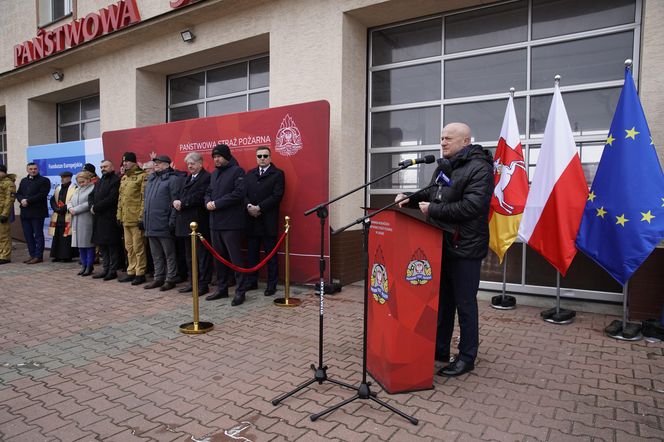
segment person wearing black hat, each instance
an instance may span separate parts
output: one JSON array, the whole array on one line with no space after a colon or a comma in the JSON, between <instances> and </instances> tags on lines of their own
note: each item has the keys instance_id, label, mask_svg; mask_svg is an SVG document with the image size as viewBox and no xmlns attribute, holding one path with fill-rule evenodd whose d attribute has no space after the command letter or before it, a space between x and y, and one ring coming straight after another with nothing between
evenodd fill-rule
<instances>
[{"instance_id":1,"label":"person wearing black hat","mask_svg":"<svg viewBox=\"0 0 664 442\"><path fill-rule=\"evenodd\" d=\"M54 262L60 261L65 262L70 262L74 257L78 256L78 251L71 246L71 215L68 211L68 205L77 187L72 184L72 171L64 171L60 173L61 180L61 184L56 187L50 201L50 205L53 212L51 216L48 233L52 238L50 257Z\"/></svg>"},{"instance_id":2,"label":"person wearing black hat","mask_svg":"<svg viewBox=\"0 0 664 442\"><path fill-rule=\"evenodd\" d=\"M16 174L7 174L7 168L5 164L0 164L0 264L6 264L11 262L11 256L12 244L10 223L13 217L13 211L16 188L15 182L16 178Z\"/></svg>"},{"instance_id":3,"label":"person wearing black hat","mask_svg":"<svg viewBox=\"0 0 664 442\"><path fill-rule=\"evenodd\" d=\"M96 173L96 168L93 164L89 163L85 163L83 167L83 170L89 172L92 176L92 184L94 185L99 181L99 177Z\"/></svg>"},{"instance_id":4,"label":"person wearing black hat","mask_svg":"<svg viewBox=\"0 0 664 442\"><path fill-rule=\"evenodd\" d=\"M107 281L117 279L117 271L123 266L120 262L122 253L121 244L122 233L116 221L119 195L120 178L115 172L113 162L105 158L100 165L102 176L95 186L90 198L90 205L94 220L92 242L99 247L103 268L102 272L96 274L91 277Z\"/></svg>"},{"instance_id":5,"label":"person wearing black hat","mask_svg":"<svg viewBox=\"0 0 664 442\"><path fill-rule=\"evenodd\" d=\"M213 246L220 254L225 259L240 267L245 267L245 260L241 250L242 232L245 227L244 200L246 193L244 178L244 171L232 156L229 147L224 144L219 144L212 150L212 155L215 166L204 200L210 215L210 227ZM230 269L219 261L215 261L218 283L216 292L207 296L205 300L214 300L228 297L228 286ZM246 279L243 273L236 272L236 291L231 306L241 305L245 300Z\"/></svg>"},{"instance_id":6,"label":"person wearing black hat","mask_svg":"<svg viewBox=\"0 0 664 442\"><path fill-rule=\"evenodd\" d=\"M44 237L44 220L48 215L48 195L51 188L51 183L49 179L40 175L38 165L33 162L29 162L26 167L28 175L20 181L19 187L16 193L16 198L21 207L21 222L24 234L27 244L30 258L23 263L28 264L35 264L43 262L43 254L45 242Z\"/></svg>"},{"instance_id":7,"label":"person wearing black hat","mask_svg":"<svg viewBox=\"0 0 664 442\"><path fill-rule=\"evenodd\" d=\"M155 172L149 176L145 187L143 219L145 234L149 241L150 249L154 264L154 280L143 287L147 289L160 288L160 291L166 291L175 287L177 276L177 261L175 239L175 210L172 203L177 197L183 178L170 166L171 160L167 155L159 155L153 159Z\"/></svg>"},{"instance_id":8,"label":"person wearing black hat","mask_svg":"<svg viewBox=\"0 0 664 442\"><path fill-rule=\"evenodd\" d=\"M139 285L146 282L145 274L147 265L144 242L143 227L143 209L144 193L147 175L138 165L135 153L127 151L123 156L122 160L125 173L121 178L117 214L117 222L122 225L128 262L127 275L119 279L120 282L129 282L133 285Z\"/></svg>"}]
</instances>

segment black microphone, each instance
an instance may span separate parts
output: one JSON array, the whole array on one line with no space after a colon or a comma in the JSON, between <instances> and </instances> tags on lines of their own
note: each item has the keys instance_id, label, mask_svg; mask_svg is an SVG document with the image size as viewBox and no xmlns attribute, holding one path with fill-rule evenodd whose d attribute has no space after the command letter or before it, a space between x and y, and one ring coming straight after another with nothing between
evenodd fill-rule
<instances>
[{"instance_id":1,"label":"black microphone","mask_svg":"<svg viewBox=\"0 0 664 442\"><path fill-rule=\"evenodd\" d=\"M434 155L426 155L422 158L410 159L402 161L398 164L401 167L408 167L412 165L424 163L429 164L435 162L436 160Z\"/></svg>"},{"instance_id":2,"label":"black microphone","mask_svg":"<svg viewBox=\"0 0 664 442\"><path fill-rule=\"evenodd\" d=\"M438 186L434 199L434 202L438 203L442 202L442 191L444 187L448 187L452 185L452 181L450 177L452 170L451 163L446 158L441 158L437 160L438 167L437 168L438 173L435 182Z\"/></svg>"}]
</instances>

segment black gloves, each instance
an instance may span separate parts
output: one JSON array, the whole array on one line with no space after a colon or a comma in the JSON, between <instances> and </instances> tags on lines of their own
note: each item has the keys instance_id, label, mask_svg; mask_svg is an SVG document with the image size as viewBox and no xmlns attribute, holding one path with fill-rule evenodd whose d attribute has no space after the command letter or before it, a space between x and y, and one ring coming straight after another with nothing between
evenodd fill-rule
<instances>
[{"instance_id":1,"label":"black gloves","mask_svg":"<svg viewBox=\"0 0 664 442\"><path fill-rule=\"evenodd\" d=\"M2 223L3 224L8 222L9 218L6 216L0 216L0 223Z\"/></svg>"}]
</instances>

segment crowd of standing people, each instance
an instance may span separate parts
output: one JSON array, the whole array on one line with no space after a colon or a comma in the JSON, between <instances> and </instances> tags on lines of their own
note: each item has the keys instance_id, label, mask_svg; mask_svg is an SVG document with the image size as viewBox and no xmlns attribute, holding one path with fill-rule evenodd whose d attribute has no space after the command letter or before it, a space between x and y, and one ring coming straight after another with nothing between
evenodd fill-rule
<instances>
[{"instance_id":1,"label":"crowd of standing people","mask_svg":"<svg viewBox=\"0 0 664 442\"><path fill-rule=\"evenodd\" d=\"M116 173L114 162L106 159L100 163L101 176L96 175L96 166L88 163L76 175L68 170L60 174L61 180L50 199L52 212L48 232L52 239L50 258L54 261L69 262L77 258L82 266L77 274L107 281L115 280L148 289L171 290L180 282L187 282L178 292L192 293L192 255L190 222L197 222L198 230L224 259L239 267L253 267L258 264L261 250L267 255L277 244L279 229L279 207L285 191L284 173L272 163L271 150L266 145L256 148L257 166L245 173L226 144L219 144L211 151L215 169L211 174L203 168L204 159L199 152L190 152L185 158L187 172L174 169L172 159L166 155L158 155L140 167L135 153L127 152L122 156L121 174ZM27 175L16 188L14 174L7 174L7 167L0 164L0 265L11 262L11 226L15 199L20 205L20 218L30 257L24 264L39 264L44 260L44 219L48 217L48 195L51 188L51 181L39 173L38 164L30 162L27 166ZM231 304L235 306L246 302L246 292L258 289L258 272L247 274L236 272L217 260L213 261L208 251L200 245L197 249L199 295L208 294L207 300L229 298L229 287L236 286ZM276 255L268 261L266 297L277 292L278 267ZM93 273L98 251L102 270ZM209 293L216 272L216 291ZM146 277L151 268L153 277L149 283ZM247 255L242 248L246 237Z\"/></svg>"}]
</instances>

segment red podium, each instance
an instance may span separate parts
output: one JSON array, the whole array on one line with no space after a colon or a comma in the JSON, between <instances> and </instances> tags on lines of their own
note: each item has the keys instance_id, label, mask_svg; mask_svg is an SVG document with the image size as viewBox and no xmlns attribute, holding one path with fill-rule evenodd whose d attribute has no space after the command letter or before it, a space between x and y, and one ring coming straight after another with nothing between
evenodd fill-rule
<instances>
[{"instance_id":1,"label":"red podium","mask_svg":"<svg viewBox=\"0 0 664 442\"><path fill-rule=\"evenodd\" d=\"M367 368L372 377L390 394L433 388L433 375L442 247L442 231L403 210L389 210L372 217L369 238L369 266L367 350Z\"/></svg>"}]
</instances>

